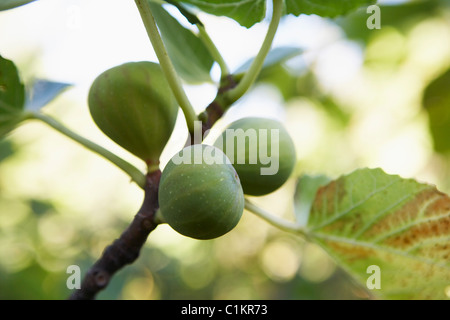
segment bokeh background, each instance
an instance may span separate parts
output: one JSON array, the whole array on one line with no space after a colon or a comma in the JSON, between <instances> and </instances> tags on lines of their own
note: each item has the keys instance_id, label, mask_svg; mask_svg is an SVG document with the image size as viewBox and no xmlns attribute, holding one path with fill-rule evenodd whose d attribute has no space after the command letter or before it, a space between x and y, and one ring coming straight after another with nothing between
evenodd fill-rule
<instances>
[{"instance_id":1,"label":"bokeh background","mask_svg":"<svg viewBox=\"0 0 450 320\"><path fill-rule=\"evenodd\" d=\"M293 197L296 178L304 174L323 174L333 178L361 167L380 167L389 173L436 185L440 191L450 193L450 80L443 76L450 66L450 7L448 1L381 1L381 29L369 30L365 24L369 16L364 8L346 17L331 20L313 16L287 17L283 20L273 46L295 46L303 49L303 54L264 72L251 92L234 106L217 125L212 137L234 119L254 115L271 117L283 121L295 141L298 159L297 171L284 187L270 195L253 199L261 207L287 219L294 219ZM114 166L40 123L28 122L0 141L0 299L66 299L70 293L66 286L67 266L79 265L84 273L107 245L120 235L139 208L142 200L142 191ZM237 228L223 237L208 241L199 241L181 236L165 225L159 226L150 236L138 261L122 270L114 277L108 288L99 294L98 299L367 299L371 294L350 278L317 246L273 227L246 211ZM143 164L104 136L93 124L88 111L86 99L90 84L104 70L124 62L156 59L133 1L105 0L41 0L29 5L0 13L0 54L16 63L26 85L38 77L73 84L44 110L80 134L108 148L143 169ZM200 18L233 71L257 52L264 37L267 20L247 30L229 19L201 14ZM199 113L213 99L216 90L213 84L185 85L188 95ZM184 119L180 112L176 129L162 157L161 164L182 147L186 138ZM424 94L430 84L437 99L429 99L423 104ZM216 66L211 74L217 79L218 70Z\"/></svg>"}]
</instances>

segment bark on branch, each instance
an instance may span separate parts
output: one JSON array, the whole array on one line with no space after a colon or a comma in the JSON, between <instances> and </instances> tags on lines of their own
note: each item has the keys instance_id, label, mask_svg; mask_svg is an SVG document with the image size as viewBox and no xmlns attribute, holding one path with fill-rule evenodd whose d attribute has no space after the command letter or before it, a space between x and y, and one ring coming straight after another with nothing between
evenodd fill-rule
<instances>
[{"instance_id":1,"label":"bark on branch","mask_svg":"<svg viewBox=\"0 0 450 320\"><path fill-rule=\"evenodd\" d=\"M157 224L154 220L156 212L159 206L158 201L158 188L162 171L158 170L151 173L147 174L147 178L143 203L141 207L131 223L121 236L105 249L102 255L99 259L90 269L85 276L80 289L76 290L69 298L71 300L90 300L95 298L99 291L105 288L114 274L123 267L134 262L139 257L140 251L146 241L149 234L156 228Z\"/></svg>"},{"instance_id":2,"label":"bark on branch","mask_svg":"<svg viewBox=\"0 0 450 320\"><path fill-rule=\"evenodd\" d=\"M201 136L205 138L205 133L212 128L215 123L221 118L230 106L228 103L223 100L224 93L236 87L237 83L235 78L231 75L227 75L222 81L217 93L216 97L206 108L198 117L202 122L202 129ZM194 140L195 134L191 132L185 146L191 145L195 144Z\"/></svg>"}]
</instances>

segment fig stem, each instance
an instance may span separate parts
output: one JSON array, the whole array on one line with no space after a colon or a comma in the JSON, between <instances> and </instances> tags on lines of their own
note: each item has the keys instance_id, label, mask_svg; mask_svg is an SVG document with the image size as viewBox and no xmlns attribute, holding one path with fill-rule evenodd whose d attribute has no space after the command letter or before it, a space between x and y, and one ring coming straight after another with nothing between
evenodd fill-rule
<instances>
[{"instance_id":1,"label":"fig stem","mask_svg":"<svg viewBox=\"0 0 450 320\"><path fill-rule=\"evenodd\" d=\"M140 14L146 30L163 72L174 95L184 114L189 132L193 134L195 121L198 121L197 115L184 90L180 79L167 52L164 44L158 29L148 0L135 0L135 2Z\"/></svg>"},{"instance_id":2,"label":"fig stem","mask_svg":"<svg viewBox=\"0 0 450 320\"><path fill-rule=\"evenodd\" d=\"M162 215L160 208L158 208L154 216L154 220L156 224L162 224L166 223Z\"/></svg>"},{"instance_id":3,"label":"fig stem","mask_svg":"<svg viewBox=\"0 0 450 320\"><path fill-rule=\"evenodd\" d=\"M199 34L200 38L203 42L216 62L217 62L221 70L221 77L227 76L230 72L228 67L223 57L217 48L207 32L204 26L199 24L196 24L197 27L199 31Z\"/></svg>"},{"instance_id":4,"label":"fig stem","mask_svg":"<svg viewBox=\"0 0 450 320\"><path fill-rule=\"evenodd\" d=\"M34 112L28 112L24 114L24 120L31 119L39 120L43 122L67 137L82 145L88 149L108 160L129 175L132 180L140 187L143 189L146 183L146 176L137 168L128 162L108 150L97 144L83 137L71 130L51 116L42 113Z\"/></svg>"},{"instance_id":5,"label":"fig stem","mask_svg":"<svg viewBox=\"0 0 450 320\"><path fill-rule=\"evenodd\" d=\"M276 216L250 202L246 197L245 200L245 209L253 213L269 223L279 229L297 234L301 234L306 236L306 232L302 226L298 224L284 219Z\"/></svg>"},{"instance_id":6,"label":"fig stem","mask_svg":"<svg viewBox=\"0 0 450 320\"><path fill-rule=\"evenodd\" d=\"M284 0L273 0L273 11L272 18L267 31L265 38L261 47L257 55L253 61L250 67L236 87L226 93L225 96L227 103L228 101L229 106L242 97L249 89L253 84L258 76L263 66L265 60L270 50L277 30L282 16L283 6Z\"/></svg>"}]
</instances>

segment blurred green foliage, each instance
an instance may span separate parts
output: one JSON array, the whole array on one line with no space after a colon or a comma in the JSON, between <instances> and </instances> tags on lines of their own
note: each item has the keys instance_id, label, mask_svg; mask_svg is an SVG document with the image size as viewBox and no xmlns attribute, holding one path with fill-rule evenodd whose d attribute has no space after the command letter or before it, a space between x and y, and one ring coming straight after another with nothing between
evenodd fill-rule
<instances>
[{"instance_id":1,"label":"blurred green foliage","mask_svg":"<svg viewBox=\"0 0 450 320\"><path fill-rule=\"evenodd\" d=\"M275 88L286 105L287 124L297 143L299 158L297 177L306 172L335 176L362 166L393 164L392 168L405 167L405 174L413 173L437 184L442 191L450 192L450 156L448 152L448 130L438 136L430 133L435 117L430 108L422 105L423 92L430 83L450 67L449 50L445 45L450 42L450 10L448 1L407 1L402 4L382 6L381 30L366 29L367 14L362 10L343 18L331 20L345 34L341 40L358 44L363 57L359 72L360 77L346 84L346 89L326 86L316 67L316 61L302 64L294 73L290 63L270 67L261 75L258 86ZM70 293L66 286L67 266L76 264L85 272L102 252L103 248L114 240L127 225L142 200L140 190L134 190L121 175L110 177L116 168L108 167L97 172L104 163L50 131L27 124L0 142L0 299L65 299ZM122 270L114 277L107 289L99 294L99 299L368 299L371 293L352 281L318 246L278 230L246 212L238 227L232 232L216 240L198 241L178 236L168 226L160 226L151 234L138 262ZM265 198L257 199L261 206L293 219L292 201L294 186L289 182L286 187ZM396 163L404 150L418 153L407 162ZM449 83L447 78L436 90L448 94ZM438 146L446 140L445 148L433 149L433 138ZM448 111L450 107L447 103L438 108ZM51 152L51 145L58 145L58 150ZM44 136L46 143L35 144ZM390 154L394 149L400 156Z\"/></svg>"},{"instance_id":2,"label":"blurred green foliage","mask_svg":"<svg viewBox=\"0 0 450 320\"><path fill-rule=\"evenodd\" d=\"M427 87L424 93L423 102L424 107L429 116L430 129L433 139L435 150L440 153L448 153L450 150L450 96L450 69L432 81Z\"/></svg>"}]
</instances>

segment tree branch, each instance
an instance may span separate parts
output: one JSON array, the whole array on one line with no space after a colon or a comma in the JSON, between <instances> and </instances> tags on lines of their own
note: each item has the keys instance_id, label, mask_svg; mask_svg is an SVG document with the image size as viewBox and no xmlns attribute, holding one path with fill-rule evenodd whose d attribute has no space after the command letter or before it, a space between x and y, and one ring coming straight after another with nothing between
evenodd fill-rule
<instances>
[{"instance_id":1,"label":"tree branch","mask_svg":"<svg viewBox=\"0 0 450 320\"><path fill-rule=\"evenodd\" d=\"M106 248L100 258L86 274L80 289L75 291L68 299L73 300L87 300L94 299L99 292L107 286L112 276L123 267L134 262L139 256L141 248L145 243L149 234L153 231L160 222L156 217L159 206L158 201L158 191L161 172L159 169L146 175L145 194L143 204L132 222L119 238ZM198 117L202 122L202 138L206 131L212 128L216 121L220 119L230 106L245 93L254 81L261 68L262 64L269 49L278 25L281 14L281 6L282 0L274 0L275 12L261 51L247 74L241 79L228 74L221 79L221 84L216 97ZM192 126L197 118L182 88L165 50L147 1L143 0L135 0L156 52L171 86L175 91L177 98L185 114L191 136L186 145L194 143L194 138ZM260 216L267 217L257 209L256 211ZM248 202L246 208L254 209ZM293 226L287 224L287 230Z\"/></svg>"},{"instance_id":2,"label":"tree branch","mask_svg":"<svg viewBox=\"0 0 450 320\"><path fill-rule=\"evenodd\" d=\"M216 122L221 118L230 106L224 101L224 97L225 93L235 88L238 82L233 75L228 75L222 79L221 85L219 89L215 98L198 117L202 122L202 137L204 137L206 131L211 129ZM191 137L190 144L193 144L193 137Z\"/></svg>"},{"instance_id":3,"label":"tree branch","mask_svg":"<svg viewBox=\"0 0 450 320\"><path fill-rule=\"evenodd\" d=\"M34 119L39 120L46 124L65 136L106 159L117 166L123 171L128 174L133 181L137 183L140 188L144 188L146 181L145 174L134 166L103 147L81 136L67 127L57 120L50 116L40 112L26 112L23 116L23 120L30 119Z\"/></svg>"},{"instance_id":4,"label":"tree branch","mask_svg":"<svg viewBox=\"0 0 450 320\"><path fill-rule=\"evenodd\" d=\"M296 234L300 234L306 237L307 235L303 227L297 223L290 221L284 219L274 215L263 209L255 205L246 198L245 201L245 209L253 213L277 228L282 230Z\"/></svg>"},{"instance_id":5,"label":"tree branch","mask_svg":"<svg viewBox=\"0 0 450 320\"><path fill-rule=\"evenodd\" d=\"M273 0L273 12L271 21L264 40L262 45L257 55L253 61L249 69L244 75L242 79L236 87L232 90L227 93L226 98L229 103L233 103L242 97L249 89L253 84L257 78L263 66L265 60L270 50L280 22L281 18L283 14L283 8L284 0Z\"/></svg>"},{"instance_id":6,"label":"tree branch","mask_svg":"<svg viewBox=\"0 0 450 320\"><path fill-rule=\"evenodd\" d=\"M80 289L73 292L69 299L72 300L89 300L94 299L98 292L105 288L114 274L123 267L134 262L139 257L140 251L146 241L149 234L156 228L158 224L155 220L155 215L159 206L158 201L158 188L161 175L161 171L157 170L148 174L143 203L137 214L132 222L119 238L106 248L100 258L90 269L85 276Z\"/></svg>"}]
</instances>

